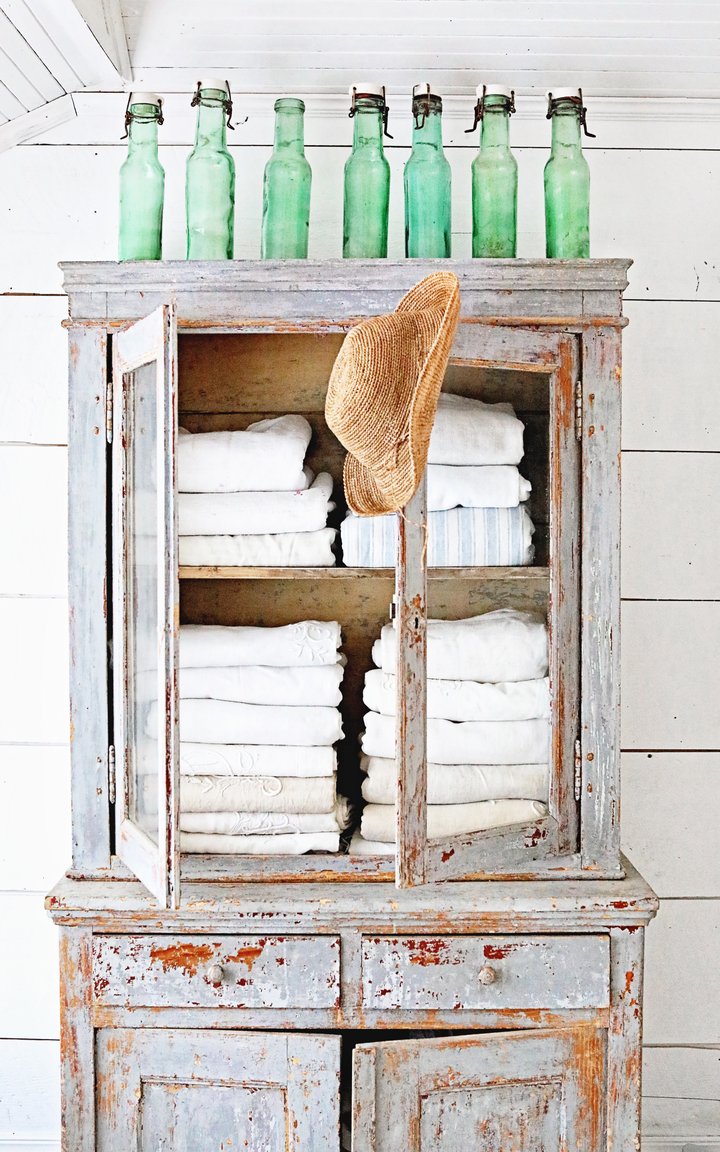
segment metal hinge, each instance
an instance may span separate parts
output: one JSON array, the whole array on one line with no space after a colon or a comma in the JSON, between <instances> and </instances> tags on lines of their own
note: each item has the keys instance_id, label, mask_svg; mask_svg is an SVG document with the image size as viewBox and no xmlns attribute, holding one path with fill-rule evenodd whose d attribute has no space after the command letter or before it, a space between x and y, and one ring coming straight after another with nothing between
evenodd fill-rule
<instances>
[{"instance_id":1,"label":"metal hinge","mask_svg":"<svg viewBox=\"0 0 720 1152\"><path fill-rule=\"evenodd\" d=\"M581 796L582 776L581 742L579 738L575 740L574 751L574 796L576 801L579 801Z\"/></svg>"},{"instance_id":2,"label":"metal hinge","mask_svg":"<svg viewBox=\"0 0 720 1152\"><path fill-rule=\"evenodd\" d=\"M575 386L575 434L578 441L582 441L583 417L583 391L582 380L578 379Z\"/></svg>"},{"instance_id":3,"label":"metal hinge","mask_svg":"<svg viewBox=\"0 0 720 1152\"><path fill-rule=\"evenodd\" d=\"M109 803L115 803L116 799L116 762L115 745L110 745L108 749L108 783Z\"/></svg>"},{"instance_id":4,"label":"metal hinge","mask_svg":"<svg viewBox=\"0 0 720 1152\"><path fill-rule=\"evenodd\" d=\"M112 443L113 437L113 397L112 382L109 378L106 384L105 411L106 440L108 444Z\"/></svg>"}]
</instances>

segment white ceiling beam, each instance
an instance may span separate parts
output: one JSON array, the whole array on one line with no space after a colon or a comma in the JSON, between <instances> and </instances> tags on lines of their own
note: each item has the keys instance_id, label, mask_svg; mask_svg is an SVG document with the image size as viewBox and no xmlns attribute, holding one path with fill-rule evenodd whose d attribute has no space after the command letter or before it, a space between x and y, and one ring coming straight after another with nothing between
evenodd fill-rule
<instances>
[{"instance_id":1,"label":"white ceiling beam","mask_svg":"<svg viewBox=\"0 0 720 1152\"><path fill-rule=\"evenodd\" d=\"M133 79L124 22L121 9L121 0L74 0L75 4L89 27L113 63L119 75L130 83Z\"/></svg>"},{"instance_id":2,"label":"white ceiling beam","mask_svg":"<svg viewBox=\"0 0 720 1152\"><path fill-rule=\"evenodd\" d=\"M67 94L0 125L0 151L5 151L15 146L35 139L44 133L74 118L77 114L72 97Z\"/></svg>"},{"instance_id":3,"label":"white ceiling beam","mask_svg":"<svg viewBox=\"0 0 720 1152\"><path fill-rule=\"evenodd\" d=\"M108 36L109 32L104 23L106 17L110 19L115 0L80 0L86 9L93 8L95 29L91 28L78 6L71 0L23 0L24 4L52 41L79 80L79 87L117 87L119 80L124 81L126 77L116 62L110 56L97 34ZM116 50L118 25L113 23ZM7 0L0 0L0 8L4 8ZM126 71L130 71L128 61ZM102 8L107 10L103 15Z\"/></svg>"}]
</instances>

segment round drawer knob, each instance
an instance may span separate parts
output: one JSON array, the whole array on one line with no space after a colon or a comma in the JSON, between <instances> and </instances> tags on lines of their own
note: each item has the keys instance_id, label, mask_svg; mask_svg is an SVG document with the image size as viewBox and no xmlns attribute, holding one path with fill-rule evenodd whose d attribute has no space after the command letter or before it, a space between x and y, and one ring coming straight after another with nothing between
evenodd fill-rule
<instances>
[{"instance_id":1,"label":"round drawer knob","mask_svg":"<svg viewBox=\"0 0 720 1152\"><path fill-rule=\"evenodd\" d=\"M224 971L222 965L216 962L209 967L207 974L207 978L212 985L216 987L222 984L224 976Z\"/></svg>"},{"instance_id":2,"label":"round drawer knob","mask_svg":"<svg viewBox=\"0 0 720 1152\"><path fill-rule=\"evenodd\" d=\"M488 965L486 965L479 970L479 980L482 985L487 986L494 984L497 979L497 974L494 968Z\"/></svg>"}]
</instances>

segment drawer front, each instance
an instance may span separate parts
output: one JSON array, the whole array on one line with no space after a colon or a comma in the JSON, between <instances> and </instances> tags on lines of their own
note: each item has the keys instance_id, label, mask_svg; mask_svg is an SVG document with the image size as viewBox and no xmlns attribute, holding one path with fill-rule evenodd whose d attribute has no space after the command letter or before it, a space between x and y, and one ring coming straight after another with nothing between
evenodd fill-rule
<instances>
[{"instance_id":1,"label":"drawer front","mask_svg":"<svg viewBox=\"0 0 720 1152\"><path fill-rule=\"evenodd\" d=\"M336 1008L340 1001L340 941L338 936L183 936L96 936L93 951L93 986L96 1003L108 1006L149 1007Z\"/></svg>"},{"instance_id":2,"label":"drawer front","mask_svg":"<svg viewBox=\"0 0 720 1152\"><path fill-rule=\"evenodd\" d=\"M609 938L598 936L411 937L364 937L362 944L362 984L364 1008L378 1010L542 1009L555 1010L601 1008L609 1006Z\"/></svg>"}]
</instances>

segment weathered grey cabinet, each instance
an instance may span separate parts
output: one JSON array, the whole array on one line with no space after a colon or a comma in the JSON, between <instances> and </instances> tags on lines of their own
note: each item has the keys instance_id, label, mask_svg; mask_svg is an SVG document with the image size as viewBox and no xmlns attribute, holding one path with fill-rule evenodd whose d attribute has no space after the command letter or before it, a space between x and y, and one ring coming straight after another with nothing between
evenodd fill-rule
<instances>
[{"instance_id":1,"label":"weathered grey cabinet","mask_svg":"<svg viewBox=\"0 0 720 1152\"><path fill-rule=\"evenodd\" d=\"M462 394L512 402L526 424L525 470L533 484L536 560L530 568L426 569L416 531L401 522L404 561L396 569L180 568L175 506L175 443L179 425L194 430L242 428L258 416L301 411L314 426L310 462L334 473L339 502L342 450L323 422L325 385L344 330L361 316L388 310L432 265L410 262L69 265L71 606L73 781L73 863L46 903L61 932L64 1149L68 1151L248 1148L324 1152L344 1144L357 1152L421 1150L502 1152L627 1152L636 1148L639 1120L643 933L657 906L652 893L619 852L619 496L621 307L627 261L453 263L462 284L462 317L444 387ZM339 782L350 795L358 786L356 739L362 719L362 676L394 595L405 696L399 727L398 845L396 858L337 855L261 858L181 855L178 827L177 632L179 622L278 625L305 618L339 619L347 658ZM552 736L548 815L527 825L435 841L425 835L424 633L426 616L456 618L503 606L540 610L549 626ZM159 720L151 740L141 719L151 704ZM422 488L412 510L424 515Z\"/></svg>"}]
</instances>

